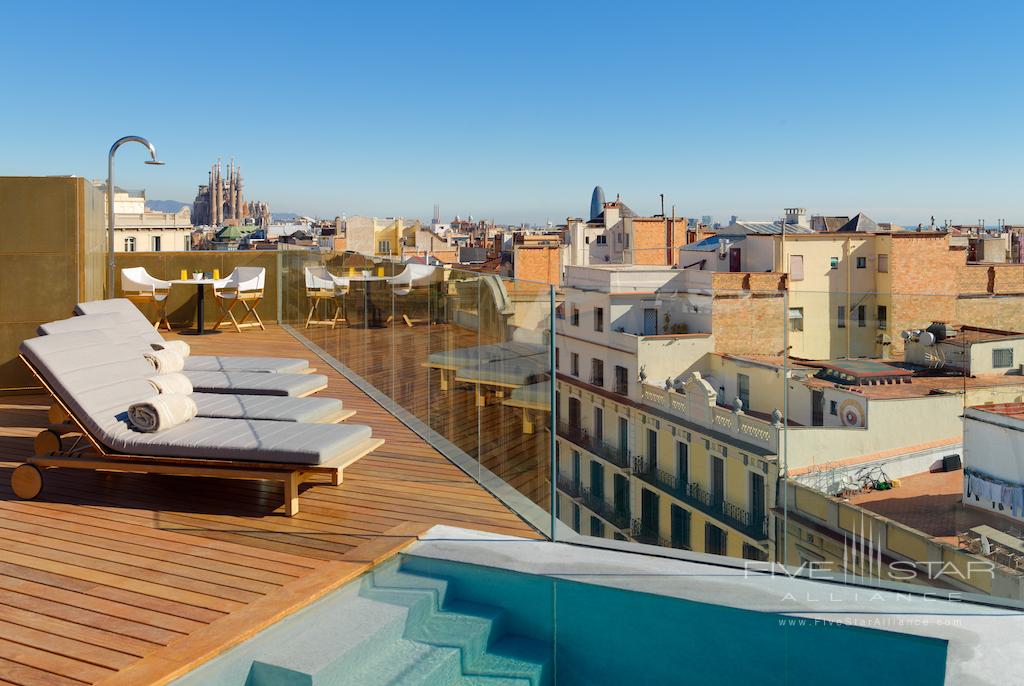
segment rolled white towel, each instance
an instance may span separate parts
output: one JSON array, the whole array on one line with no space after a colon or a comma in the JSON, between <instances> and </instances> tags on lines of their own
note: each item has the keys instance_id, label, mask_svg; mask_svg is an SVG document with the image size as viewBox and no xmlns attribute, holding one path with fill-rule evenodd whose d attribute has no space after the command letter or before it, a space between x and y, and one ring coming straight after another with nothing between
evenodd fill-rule
<instances>
[{"instance_id":1,"label":"rolled white towel","mask_svg":"<svg viewBox=\"0 0 1024 686\"><path fill-rule=\"evenodd\" d=\"M188 395L193 392L193 387L189 379L184 374L178 373L170 373L151 376L146 379L149 384L160 394L179 394Z\"/></svg>"},{"instance_id":2,"label":"rolled white towel","mask_svg":"<svg viewBox=\"0 0 1024 686\"><path fill-rule=\"evenodd\" d=\"M180 372L184 369L184 359L181 355L171 350L166 349L162 350L156 350L144 353L144 357L153 367L158 374L166 374Z\"/></svg>"},{"instance_id":3,"label":"rolled white towel","mask_svg":"<svg viewBox=\"0 0 1024 686\"><path fill-rule=\"evenodd\" d=\"M194 401L187 395L171 393L157 395L145 401L130 405L128 409L128 419L131 426L136 430L142 432L156 432L172 428L188 421L197 415L198 410Z\"/></svg>"},{"instance_id":4,"label":"rolled white towel","mask_svg":"<svg viewBox=\"0 0 1024 686\"><path fill-rule=\"evenodd\" d=\"M162 345L162 349L172 350L184 358L190 357L190 345L184 341L178 340L172 340L170 341L165 341Z\"/></svg>"}]
</instances>

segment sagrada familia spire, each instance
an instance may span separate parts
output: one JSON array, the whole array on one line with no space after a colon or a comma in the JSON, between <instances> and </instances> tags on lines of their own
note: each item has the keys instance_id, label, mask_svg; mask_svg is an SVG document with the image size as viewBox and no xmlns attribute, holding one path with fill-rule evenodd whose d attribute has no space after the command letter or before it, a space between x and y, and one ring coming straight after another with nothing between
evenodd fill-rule
<instances>
[{"instance_id":1,"label":"sagrada familia spire","mask_svg":"<svg viewBox=\"0 0 1024 686\"><path fill-rule=\"evenodd\" d=\"M243 198L243 179L240 167L235 165L233 160L228 164L226 179L223 175L220 159L210 168L208 184L200 185L194 203L192 216L194 224L213 226L244 224L247 217L251 217L256 225L264 227L271 222L271 216L266 202L245 202Z\"/></svg>"}]
</instances>

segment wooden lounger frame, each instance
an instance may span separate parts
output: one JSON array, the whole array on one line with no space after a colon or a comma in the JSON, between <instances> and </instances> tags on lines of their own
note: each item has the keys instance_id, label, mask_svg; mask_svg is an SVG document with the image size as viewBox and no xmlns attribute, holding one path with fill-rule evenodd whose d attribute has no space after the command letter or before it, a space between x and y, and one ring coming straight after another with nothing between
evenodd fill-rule
<instances>
[{"instance_id":1,"label":"wooden lounger frame","mask_svg":"<svg viewBox=\"0 0 1024 686\"><path fill-rule=\"evenodd\" d=\"M41 432L36 438L37 453L15 469L11 477L12 488L18 497L28 500L36 497L42 489L42 469L65 468L237 479L278 481L283 484L286 516L293 516L299 512L299 485L317 476L327 476L334 486L342 484L344 468L381 446L385 440L378 438L367 439L329 463L316 465L298 465L201 458L180 458L112 453L91 434L26 357L18 355L54 401L49 417L50 421L61 420ZM69 453L64 450L61 435L79 434L87 440L96 454Z\"/></svg>"}]
</instances>

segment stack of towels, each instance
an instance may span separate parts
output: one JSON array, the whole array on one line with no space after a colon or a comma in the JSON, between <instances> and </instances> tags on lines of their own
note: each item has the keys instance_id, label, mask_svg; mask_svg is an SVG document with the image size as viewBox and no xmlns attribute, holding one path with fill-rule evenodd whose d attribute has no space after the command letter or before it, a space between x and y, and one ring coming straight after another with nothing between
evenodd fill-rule
<instances>
[{"instance_id":1,"label":"stack of towels","mask_svg":"<svg viewBox=\"0 0 1024 686\"><path fill-rule=\"evenodd\" d=\"M145 357L154 368L157 374L146 379L157 394L144 401L132 404L128 409L128 422L135 430L148 433L161 431L183 424L196 416L199 410L191 397L193 388L188 378L179 372L184 368L184 358L181 353L189 354L187 343L172 341L161 349L145 353Z\"/></svg>"}]
</instances>

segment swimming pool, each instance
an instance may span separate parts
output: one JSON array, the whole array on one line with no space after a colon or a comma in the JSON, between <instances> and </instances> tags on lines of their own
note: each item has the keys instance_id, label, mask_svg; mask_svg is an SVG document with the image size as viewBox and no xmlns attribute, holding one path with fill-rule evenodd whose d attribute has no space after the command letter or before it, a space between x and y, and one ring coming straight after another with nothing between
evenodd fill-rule
<instances>
[{"instance_id":1,"label":"swimming pool","mask_svg":"<svg viewBox=\"0 0 1024 686\"><path fill-rule=\"evenodd\" d=\"M702 684L707 685L823 683L852 686L898 673L899 684L943 684L948 642L936 638L815 621L797 622L783 614L745 609L436 557L416 554L415 547L175 682L179 686L207 685L230 686L325 686L395 684L511 686L654 684Z\"/></svg>"}]
</instances>

